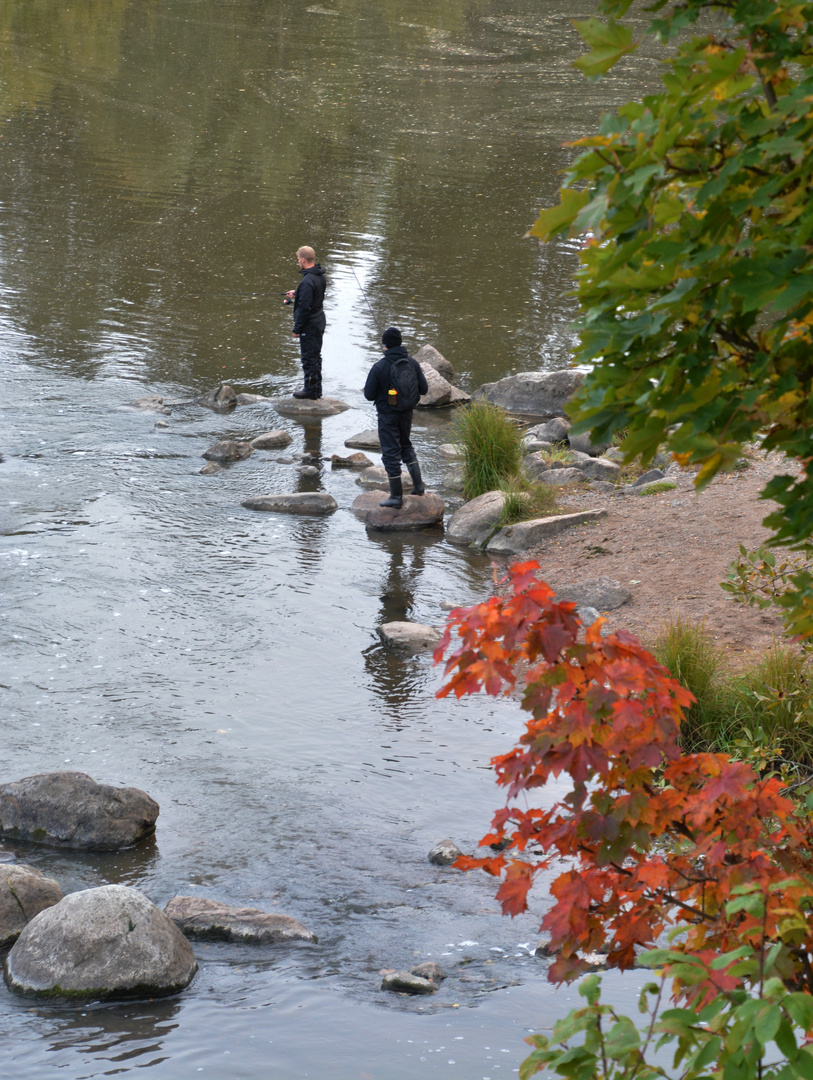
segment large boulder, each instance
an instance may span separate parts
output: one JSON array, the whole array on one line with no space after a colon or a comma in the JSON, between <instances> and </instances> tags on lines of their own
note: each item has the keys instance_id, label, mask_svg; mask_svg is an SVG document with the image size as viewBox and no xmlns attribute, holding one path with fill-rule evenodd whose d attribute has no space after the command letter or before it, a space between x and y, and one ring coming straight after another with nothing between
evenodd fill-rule
<instances>
[{"instance_id":1,"label":"large boulder","mask_svg":"<svg viewBox=\"0 0 813 1080\"><path fill-rule=\"evenodd\" d=\"M428 364L450 384L455 383L455 373L452 365L432 344L426 344L414 356L420 365Z\"/></svg>"},{"instance_id":2,"label":"large boulder","mask_svg":"<svg viewBox=\"0 0 813 1080\"><path fill-rule=\"evenodd\" d=\"M380 442L377 429L367 429L345 440L344 446L352 449L371 450L377 451L380 450Z\"/></svg>"},{"instance_id":3,"label":"large boulder","mask_svg":"<svg viewBox=\"0 0 813 1080\"><path fill-rule=\"evenodd\" d=\"M240 504L245 508L250 510L279 513L310 515L324 515L332 513L339 507L336 500L326 492L301 492L263 496L246 499Z\"/></svg>"},{"instance_id":4,"label":"large boulder","mask_svg":"<svg viewBox=\"0 0 813 1080\"><path fill-rule=\"evenodd\" d=\"M264 433L254 438L250 444L253 449L258 450L263 450L283 448L289 445L292 441L292 436L286 431L278 429Z\"/></svg>"},{"instance_id":5,"label":"large boulder","mask_svg":"<svg viewBox=\"0 0 813 1080\"><path fill-rule=\"evenodd\" d=\"M275 944L298 940L314 943L318 942L318 936L291 917L279 914L270 914L258 909L247 907L234 907L219 901L195 896L175 896L166 904L164 911L186 937L259 945Z\"/></svg>"},{"instance_id":6,"label":"large boulder","mask_svg":"<svg viewBox=\"0 0 813 1080\"><path fill-rule=\"evenodd\" d=\"M490 539L485 549L489 554L510 556L526 550L553 536L558 535L574 526L592 523L607 515L607 510L598 509L529 520L504 527Z\"/></svg>"},{"instance_id":7,"label":"large boulder","mask_svg":"<svg viewBox=\"0 0 813 1080\"><path fill-rule=\"evenodd\" d=\"M350 405L338 399L324 397L317 399L298 399L293 397L274 400L273 407L281 415L293 418L321 418L336 415L349 409Z\"/></svg>"},{"instance_id":8,"label":"large boulder","mask_svg":"<svg viewBox=\"0 0 813 1080\"><path fill-rule=\"evenodd\" d=\"M226 440L221 440L207 449L202 455L205 459L222 464L246 459L253 453L252 443L246 441Z\"/></svg>"},{"instance_id":9,"label":"large boulder","mask_svg":"<svg viewBox=\"0 0 813 1080\"><path fill-rule=\"evenodd\" d=\"M567 403L584 379L584 373L574 368L551 372L525 372L504 378L494 383L484 384L472 395L475 400L484 399L516 414L544 417L565 416Z\"/></svg>"},{"instance_id":10,"label":"large boulder","mask_svg":"<svg viewBox=\"0 0 813 1080\"><path fill-rule=\"evenodd\" d=\"M198 397L194 399L194 403L211 409L217 412L226 412L234 408L237 404L237 396L232 387L227 384L222 383L218 388Z\"/></svg>"},{"instance_id":11,"label":"large boulder","mask_svg":"<svg viewBox=\"0 0 813 1080\"><path fill-rule=\"evenodd\" d=\"M603 457L592 457L586 462L580 462L577 467L582 471L584 475L591 479L601 481L614 481L618 478L620 471L620 464Z\"/></svg>"},{"instance_id":12,"label":"large boulder","mask_svg":"<svg viewBox=\"0 0 813 1080\"><path fill-rule=\"evenodd\" d=\"M92 851L114 851L134 845L154 833L160 806L142 790L96 783L89 775L80 772L63 771L35 775L0 786L0 835L8 838L61 847Z\"/></svg>"},{"instance_id":13,"label":"large boulder","mask_svg":"<svg viewBox=\"0 0 813 1080\"><path fill-rule=\"evenodd\" d=\"M368 529L387 532L406 531L414 531L439 525L443 520L445 504L441 497L432 493L427 493L423 496L404 495L402 508L374 506L366 515L365 524Z\"/></svg>"},{"instance_id":14,"label":"large boulder","mask_svg":"<svg viewBox=\"0 0 813 1080\"><path fill-rule=\"evenodd\" d=\"M100 999L152 998L176 993L188 986L198 967L191 946L172 920L136 889L119 885L109 885L70 894L29 921L6 960L5 977L10 988L22 994L51 998Z\"/></svg>"},{"instance_id":15,"label":"large boulder","mask_svg":"<svg viewBox=\"0 0 813 1080\"><path fill-rule=\"evenodd\" d=\"M413 653L433 651L441 639L441 633L432 627L426 625L404 621L394 621L378 626L378 633L382 643L388 646Z\"/></svg>"},{"instance_id":16,"label":"large boulder","mask_svg":"<svg viewBox=\"0 0 813 1080\"><path fill-rule=\"evenodd\" d=\"M466 503L453 513L446 526L446 539L457 544L483 544L497 527L502 516L506 496L504 492L496 490L484 494Z\"/></svg>"},{"instance_id":17,"label":"large boulder","mask_svg":"<svg viewBox=\"0 0 813 1080\"><path fill-rule=\"evenodd\" d=\"M24 864L2 864L0 868L0 947L7 947L17 939L28 922L43 910L59 902L63 897L62 890L56 881L43 875L39 870Z\"/></svg>"},{"instance_id":18,"label":"large boulder","mask_svg":"<svg viewBox=\"0 0 813 1080\"><path fill-rule=\"evenodd\" d=\"M419 408L443 407L449 405L452 397L452 385L445 379L431 366L427 363L422 363L421 367L427 380L428 386L428 392L421 396L418 403Z\"/></svg>"}]
</instances>

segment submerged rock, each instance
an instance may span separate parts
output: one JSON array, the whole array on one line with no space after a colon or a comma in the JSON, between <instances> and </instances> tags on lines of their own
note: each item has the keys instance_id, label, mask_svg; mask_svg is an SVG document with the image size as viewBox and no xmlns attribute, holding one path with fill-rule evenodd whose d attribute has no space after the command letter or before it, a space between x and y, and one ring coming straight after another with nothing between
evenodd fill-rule
<instances>
[{"instance_id":1,"label":"submerged rock","mask_svg":"<svg viewBox=\"0 0 813 1080\"><path fill-rule=\"evenodd\" d=\"M344 411L348 410L350 406L338 399L325 397L317 399L299 399L291 397L273 400L273 408L281 415L294 418L319 418L337 415Z\"/></svg>"},{"instance_id":2,"label":"submerged rock","mask_svg":"<svg viewBox=\"0 0 813 1080\"><path fill-rule=\"evenodd\" d=\"M296 940L318 943L318 936L290 916L267 913L261 910L248 907L233 907L219 901L195 896L175 896L166 904L164 911L187 937L260 945L276 944Z\"/></svg>"},{"instance_id":3,"label":"submerged rock","mask_svg":"<svg viewBox=\"0 0 813 1080\"><path fill-rule=\"evenodd\" d=\"M223 382L216 390L212 390L194 399L194 403L211 409L217 412L226 412L235 407L237 403L237 395L231 386Z\"/></svg>"},{"instance_id":4,"label":"submerged rock","mask_svg":"<svg viewBox=\"0 0 813 1080\"><path fill-rule=\"evenodd\" d=\"M352 449L373 450L380 450L380 442L377 429L365 429L365 430L345 440L344 446Z\"/></svg>"},{"instance_id":5,"label":"submerged rock","mask_svg":"<svg viewBox=\"0 0 813 1080\"><path fill-rule=\"evenodd\" d=\"M70 894L55 905L39 913L24 929L6 960L6 981L11 989L26 995L82 999L117 999L157 997L177 993L190 983L198 967L188 941L171 920L136 889L118 885L109 885Z\"/></svg>"},{"instance_id":6,"label":"submerged rock","mask_svg":"<svg viewBox=\"0 0 813 1080\"><path fill-rule=\"evenodd\" d=\"M0 868L0 947L7 947L17 939L27 923L41 911L59 902L63 897L62 890L56 881L45 876L33 867L23 864L2 864Z\"/></svg>"},{"instance_id":7,"label":"submerged rock","mask_svg":"<svg viewBox=\"0 0 813 1080\"><path fill-rule=\"evenodd\" d=\"M61 847L92 851L116 851L133 845L153 834L159 810L158 804L140 789L98 784L89 775L79 772L61 771L35 775L0 786L0 835L8 838Z\"/></svg>"},{"instance_id":8,"label":"submerged rock","mask_svg":"<svg viewBox=\"0 0 813 1080\"><path fill-rule=\"evenodd\" d=\"M222 463L228 463L248 458L254 452L251 443L243 441L229 440L221 440L207 449L202 455L205 459Z\"/></svg>"},{"instance_id":9,"label":"submerged rock","mask_svg":"<svg viewBox=\"0 0 813 1080\"><path fill-rule=\"evenodd\" d=\"M472 395L475 400L485 399L515 414L544 417L565 416L567 403L584 380L584 373L574 368L551 372L522 372L482 386Z\"/></svg>"},{"instance_id":10,"label":"submerged rock","mask_svg":"<svg viewBox=\"0 0 813 1080\"><path fill-rule=\"evenodd\" d=\"M420 995L430 994L436 992L438 987L434 981L415 975L408 971L400 971L386 975L381 984L381 989L387 991Z\"/></svg>"},{"instance_id":11,"label":"submerged rock","mask_svg":"<svg viewBox=\"0 0 813 1080\"><path fill-rule=\"evenodd\" d=\"M455 373L452 365L432 344L427 344L417 351L414 358L420 365L427 364L431 367L445 380L452 385L455 381Z\"/></svg>"},{"instance_id":12,"label":"submerged rock","mask_svg":"<svg viewBox=\"0 0 813 1080\"><path fill-rule=\"evenodd\" d=\"M374 506L368 513L365 519L366 528L378 531L413 531L439 525L443 520L445 508L444 500L438 495L427 492L424 496L404 495L402 507L397 509L388 507Z\"/></svg>"},{"instance_id":13,"label":"submerged rock","mask_svg":"<svg viewBox=\"0 0 813 1080\"><path fill-rule=\"evenodd\" d=\"M223 471L223 467L215 462L208 462L200 471L200 475L212 475Z\"/></svg>"},{"instance_id":14,"label":"submerged rock","mask_svg":"<svg viewBox=\"0 0 813 1080\"><path fill-rule=\"evenodd\" d=\"M335 454L331 456L331 464L333 468L367 469L374 466L374 462L362 453L357 453L345 457Z\"/></svg>"},{"instance_id":15,"label":"submerged rock","mask_svg":"<svg viewBox=\"0 0 813 1080\"><path fill-rule=\"evenodd\" d=\"M436 844L428 854L428 858L430 862L436 865L445 866L450 865L456 861L463 853L453 840L447 838Z\"/></svg>"},{"instance_id":16,"label":"submerged rock","mask_svg":"<svg viewBox=\"0 0 813 1080\"><path fill-rule=\"evenodd\" d=\"M272 399L261 395L248 393L239 393L236 397L236 401L238 405L248 405L259 404L272 405L273 403Z\"/></svg>"},{"instance_id":17,"label":"submerged rock","mask_svg":"<svg viewBox=\"0 0 813 1080\"><path fill-rule=\"evenodd\" d=\"M170 415L171 411L170 406L165 406L163 397L156 395L146 396L129 403L128 407L139 410L156 412L165 415Z\"/></svg>"},{"instance_id":18,"label":"submerged rock","mask_svg":"<svg viewBox=\"0 0 813 1080\"><path fill-rule=\"evenodd\" d=\"M441 633L432 627L421 624L403 621L396 621L383 624L378 627L378 634L384 644L393 647L415 653L432 651L441 639Z\"/></svg>"},{"instance_id":19,"label":"submerged rock","mask_svg":"<svg viewBox=\"0 0 813 1080\"><path fill-rule=\"evenodd\" d=\"M429 980L438 985L448 977L436 962L426 961L410 969L410 974Z\"/></svg>"},{"instance_id":20,"label":"submerged rock","mask_svg":"<svg viewBox=\"0 0 813 1080\"><path fill-rule=\"evenodd\" d=\"M503 491L492 491L484 494L466 503L453 513L446 526L446 539L457 544L483 544L498 525L502 514L506 496Z\"/></svg>"},{"instance_id":21,"label":"submerged rock","mask_svg":"<svg viewBox=\"0 0 813 1080\"><path fill-rule=\"evenodd\" d=\"M326 492L300 492L295 493L272 495L257 497L245 500L240 504L246 509L269 512L294 514L321 515L333 513L338 507L336 500Z\"/></svg>"},{"instance_id":22,"label":"submerged rock","mask_svg":"<svg viewBox=\"0 0 813 1080\"><path fill-rule=\"evenodd\" d=\"M250 443L251 447L256 450L276 449L287 447L292 441L292 436L287 432L280 429L276 429L262 434L254 438Z\"/></svg>"}]
</instances>

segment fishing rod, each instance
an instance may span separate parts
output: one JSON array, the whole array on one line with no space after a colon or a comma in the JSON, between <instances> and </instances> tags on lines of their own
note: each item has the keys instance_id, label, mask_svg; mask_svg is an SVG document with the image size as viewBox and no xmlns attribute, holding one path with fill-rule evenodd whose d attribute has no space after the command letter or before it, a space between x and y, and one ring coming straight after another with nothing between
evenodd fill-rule
<instances>
[{"instance_id":1,"label":"fishing rod","mask_svg":"<svg viewBox=\"0 0 813 1080\"><path fill-rule=\"evenodd\" d=\"M376 318L369 301L366 293L356 273L354 268L351 263L350 268L358 285L372 318L374 326L378 332L378 321Z\"/></svg>"}]
</instances>

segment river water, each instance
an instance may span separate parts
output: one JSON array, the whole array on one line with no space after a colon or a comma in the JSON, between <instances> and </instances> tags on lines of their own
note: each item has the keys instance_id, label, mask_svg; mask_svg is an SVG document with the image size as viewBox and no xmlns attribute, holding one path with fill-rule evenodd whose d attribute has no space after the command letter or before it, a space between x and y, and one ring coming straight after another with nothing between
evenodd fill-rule
<instances>
[{"instance_id":1,"label":"river water","mask_svg":"<svg viewBox=\"0 0 813 1080\"><path fill-rule=\"evenodd\" d=\"M0 857L29 862L73 890L112 881L136 885L158 904L189 892L294 915L320 936L319 945L265 950L196 944L201 969L186 993L168 1001L84 1007L33 1004L0 991L0 1062L17 1077L94 1077L147 1069L151 1077L330 1077L334 1080L506 1077L516 1071L529 1030L544 1030L576 1000L575 989L554 990L533 951L544 900L514 922L499 916L491 879L430 866L426 852L446 835L472 851L499 802L488 760L513 745L522 715L512 701L436 701L441 675L428 658L394 657L378 644L376 626L399 617L442 625L442 601L470 604L490 594L490 562L446 544L441 535L372 537L347 509L359 490L351 474L329 470L329 457L375 418L360 392L383 326L395 321L412 351L431 341L451 360L465 389L516 371L567 365L574 248L565 241L541 248L523 236L540 206L551 203L570 152L561 145L593 128L602 109L642 91L654 73L652 56L638 56L602 83L588 84L570 65L580 46L569 20L594 14L590 0L324 0L3 0L0 4L0 365L3 375L0 493L2 781L63 767L146 789L162 805L155 842L115 856L83 856L4 844ZM281 396L300 386L298 355L278 293L297 284L295 249L312 243L329 276L324 391L352 405L341 415L303 426L258 405L225 416L187 405L164 419L125 406L148 393L185 401L226 379L239 391ZM291 431L294 451L321 455L320 476L306 479L265 451L211 478L199 475L204 449L218 438L251 437L275 426ZM341 508L328 519L297 519L244 511L242 498L301 488L329 490ZM383 994L380 971L432 958L451 974L431 1001ZM430 487L441 484L451 419L442 412L416 416L416 442ZM629 1005L637 981L606 977L612 994Z\"/></svg>"}]
</instances>

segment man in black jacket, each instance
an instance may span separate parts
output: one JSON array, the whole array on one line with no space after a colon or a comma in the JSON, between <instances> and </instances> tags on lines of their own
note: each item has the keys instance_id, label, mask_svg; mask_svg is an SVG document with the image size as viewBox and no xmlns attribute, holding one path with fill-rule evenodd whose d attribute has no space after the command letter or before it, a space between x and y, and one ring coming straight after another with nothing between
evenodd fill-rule
<instances>
[{"instance_id":1,"label":"man in black jacket","mask_svg":"<svg viewBox=\"0 0 813 1080\"><path fill-rule=\"evenodd\" d=\"M397 403L398 394L392 392L399 382L414 382L420 396L428 392L427 380L418 362L407 354L399 328L389 327L381 337L386 352L372 367L367 377L364 393L365 399L376 402L378 429L383 461L389 481L390 497L379 505L386 507L400 508L403 503L401 472L401 460L405 464L413 483L413 494L422 496L425 492L417 456L410 440L413 411ZM393 375L394 364L405 359L415 370L406 380Z\"/></svg>"},{"instance_id":2,"label":"man in black jacket","mask_svg":"<svg viewBox=\"0 0 813 1080\"><path fill-rule=\"evenodd\" d=\"M294 398L319 399L322 395L321 368L321 347L326 324L323 306L326 283L324 270L315 261L315 252L311 247L303 246L297 250L297 260L303 277L297 288L286 294L289 301L293 299L294 309L293 336L299 338L302 365L304 374L304 388L293 393Z\"/></svg>"}]
</instances>

